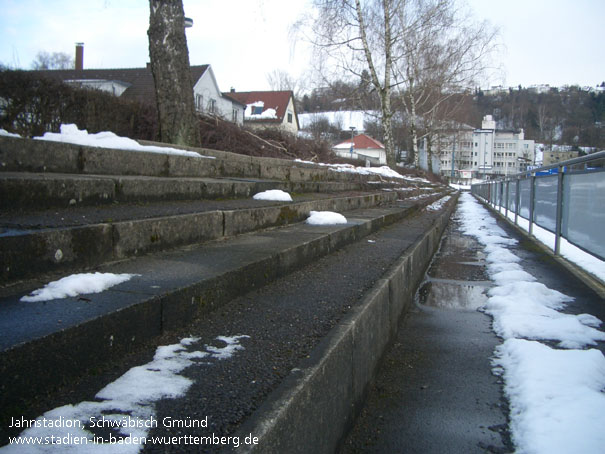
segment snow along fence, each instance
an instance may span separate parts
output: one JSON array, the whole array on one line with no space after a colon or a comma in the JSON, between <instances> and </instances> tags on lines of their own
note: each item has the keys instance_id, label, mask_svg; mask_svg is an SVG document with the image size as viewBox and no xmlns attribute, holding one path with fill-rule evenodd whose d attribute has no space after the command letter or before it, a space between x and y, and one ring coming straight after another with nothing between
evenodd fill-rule
<instances>
[{"instance_id":1,"label":"snow along fence","mask_svg":"<svg viewBox=\"0 0 605 454\"><path fill-rule=\"evenodd\" d=\"M564 239L575 246L601 260L605 260L605 231L602 227L605 221L605 151L535 169L499 180L472 185L471 192L499 211L504 210L504 217L514 216L514 222L517 226L522 218L529 223L529 235L534 234L534 224L554 234L554 245L552 245L555 255L560 255L561 240Z\"/></svg>"}]
</instances>

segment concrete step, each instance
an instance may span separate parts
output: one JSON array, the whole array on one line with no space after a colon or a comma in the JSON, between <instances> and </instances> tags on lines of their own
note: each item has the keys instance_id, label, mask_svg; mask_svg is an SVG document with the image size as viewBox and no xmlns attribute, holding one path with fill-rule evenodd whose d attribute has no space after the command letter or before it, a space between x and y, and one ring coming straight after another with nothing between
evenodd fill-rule
<instances>
[{"instance_id":1,"label":"concrete step","mask_svg":"<svg viewBox=\"0 0 605 454\"><path fill-rule=\"evenodd\" d=\"M45 273L65 272L76 269L85 270L105 263L123 260L149 253L229 237L247 232L299 222L305 219L311 211L332 211L341 212L393 203L399 198L397 192L373 192L344 195L320 194L298 198L292 203L270 203L251 200L228 201L218 204L201 201L187 205L191 210L180 215L172 203L133 207L129 205L112 206L102 210L95 208L75 210L83 216L76 222L68 222L74 219L74 210L38 213L20 217L10 213L0 216L4 230L0 235L0 259L3 265L0 274L1 281L5 284Z\"/></svg>"},{"instance_id":2,"label":"concrete step","mask_svg":"<svg viewBox=\"0 0 605 454\"><path fill-rule=\"evenodd\" d=\"M58 173L65 174L136 176L212 178L225 177L238 177L295 182L339 181L350 182L380 181L385 179L375 175L364 175L336 172L326 167L292 160L253 157L214 150L190 148L183 148L189 151L195 151L204 156L199 158L178 155L99 148L63 143L0 136L0 172ZM152 143L157 146L165 146L165 144Z\"/></svg>"},{"instance_id":3,"label":"concrete step","mask_svg":"<svg viewBox=\"0 0 605 454\"><path fill-rule=\"evenodd\" d=\"M4 294L0 301L0 330L3 334L0 343L0 406L7 414L27 405L41 393L48 393L91 371L101 369L107 364L169 332L180 329L238 296L272 281L385 227L408 217L437 197L433 197L417 203L395 202L387 206L345 211L349 223L338 226L310 226L302 223L237 236L224 241L215 241L199 246L146 256L98 268L102 272L139 274L135 278L100 294L36 303L19 302L20 297L41 286L39 281L13 288L11 294Z\"/></svg>"},{"instance_id":4,"label":"concrete step","mask_svg":"<svg viewBox=\"0 0 605 454\"><path fill-rule=\"evenodd\" d=\"M10 358L23 361L9 363L10 375L0 371L3 421L10 416L35 417L54 407L92 400L98 391L133 366L145 364L152 358L157 345L174 344L184 337L201 338L191 349L203 349L203 345L217 345L216 335L250 335L241 342L246 348L230 360L203 360L182 373L195 383L184 398L160 400L150 410L161 422L164 417L184 420L208 417L211 425L208 429L179 429L179 434L228 436L252 433L260 438L255 452L333 452L336 444L354 417L385 346L394 335L398 317L408 309L451 210L452 202L438 211L422 210L420 206L399 207L405 214L386 209L346 214L350 224L339 228L298 225L238 237L229 253L193 256L193 250L161 255L163 267L148 261L140 282L130 281L131 287L116 288L105 298L93 294L92 301L64 300L56 302L52 311L62 310L66 319L79 308L129 297L135 293L157 296L155 315L129 306L102 325L92 320L81 327L77 335L63 332L40 339L35 348L31 344ZM232 301L193 320L193 316L180 323L174 316L179 306L201 305L202 286L195 292L184 288L191 277L224 273L232 252L245 269L240 276L223 276L223 284L214 293ZM145 329L161 331L157 324L165 309L168 320L178 321L161 338L153 337L142 348L124 357L114 350L135 344L133 337L117 335L130 323L137 328L136 339L145 335ZM308 265L262 288L253 282L269 282L263 274L275 272L272 264L289 266L289 272L304 262ZM204 446L204 453L231 452L228 446ZM149 435L175 435L168 428L160 424ZM179 445L178 452L199 452L199 445ZM242 276L248 279L239 289L230 289L227 278L237 286ZM173 283L175 298L162 295ZM146 446L142 452L155 452L159 446ZM235 452L251 452L252 446L242 446ZM97 367L83 371L98 356ZM242 295L234 300L223 289ZM60 336L65 336L69 346L60 346ZM83 334L92 336L88 343L81 343ZM400 218L387 226L388 219L380 216ZM69 367L85 376L70 375ZM115 272L135 271L121 266ZM121 358L117 364L109 364L117 356ZM263 262L263 254L274 258ZM0 365L6 364L4 355Z\"/></svg>"},{"instance_id":5,"label":"concrete step","mask_svg":"<svg viewBox=\"0 0 605 454\"><path fill-rule=\"evenodd\" d=\"M228 198L250 197L256 193L272 189L280 189L290 193L352 191L359 190L378 190L382 188L394 188L402 184L377 182L373 184L357 181L348 182L344 181L300 181L296 182L272 180L246 179L233 177L229 178L156 177L144 176L89 175L49 173L0 172L0 191L3 195L2 201L4 210L32 209L43 208L109 204L117 202L121 203L178 200L220 199Z\"/></svg>"}]
</instances>

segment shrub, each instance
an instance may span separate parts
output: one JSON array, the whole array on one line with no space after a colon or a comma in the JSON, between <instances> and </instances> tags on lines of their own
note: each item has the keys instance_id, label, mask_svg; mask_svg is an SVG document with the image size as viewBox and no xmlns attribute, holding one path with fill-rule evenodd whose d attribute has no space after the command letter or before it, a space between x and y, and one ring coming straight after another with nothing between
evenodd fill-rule
<instances>
[{"instance_id":1,"label":"shrub","mask_svg":"<svg viewBox=\"0 0 605 454\"><path fill-rule=\"evenodd\" d=\"M92 133L109 130L119 135L135 139L156 140L158 131L156 110L154 106L130 100L122 99L98 90L75 88L61 82L44 77L34 71L0 70L0 127L27 137L39 136L47 132L58 132L61 124L75 123L80 129L85 129Z\"/></svg>"},{"instance_id":2,"label":"shrub","mask_svg":"<svg viewBox=\"0 0 605 454\"><path fill-rule=\"evenodd\" d=\"M253 130L241 127L233 123L216 118L203 117L200 121L202 147L226 151L253 156L276 157L277 158L310 160L318 162L333 162L335 157L326 142L307 139L299 137L278 129Z\"/></svg>"}]
</instances>

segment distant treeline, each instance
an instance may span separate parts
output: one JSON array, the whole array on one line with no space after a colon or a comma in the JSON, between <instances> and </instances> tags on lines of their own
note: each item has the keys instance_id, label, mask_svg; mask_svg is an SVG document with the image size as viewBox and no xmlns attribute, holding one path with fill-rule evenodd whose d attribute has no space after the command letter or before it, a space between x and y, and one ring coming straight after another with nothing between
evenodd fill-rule
<instances>
[{"instance_id":1,"label":"distant treeline","mask_svg":"<svg viewBox=\"0 0 605 454\"><path fill-rule=\"evenodd\" d=\"M564 145L593 147L605 150L605 82L599 89L587 90L577 86L553 88L544 93L539 93L530 88L516 87L494 95L487 95L480 90L458 95L468 99L464 102L459 103L460 107L453 118L444 118L446 122L455 121L479 128L484 115L492 115L499 129L524 130L526 138L550 145ZM297 105L299 112L313 112L343 110L377 110L379 101L376 95L367 84L337 81L325 88L311 92L298 100ZM407 127L404 121L401 125L394 124L402 130L395 131L395 135L400 137L399 146L403 149L410 149ZM380 139L380 128L372 128L372 132ZM397 106L395 98L392 103Z\"/></svg>"},{"instance_id":2,"label":"distant treeline","mask_svg":"<svg viewBox=\"0 0 605 454\"><path fill-rule=\"evenodd\" d=\"M500 94L487 96L479 90L475 96L474 106L480 113L493 115L499 127L506 129L524 129L526 137L550 145L564 145L594 147L601 149L605 149L605 91L588 91L577 86L569 86L562 88L551 88L548 92L538 93L531 89L519 87Z\"/></svg>"}]
</instances>

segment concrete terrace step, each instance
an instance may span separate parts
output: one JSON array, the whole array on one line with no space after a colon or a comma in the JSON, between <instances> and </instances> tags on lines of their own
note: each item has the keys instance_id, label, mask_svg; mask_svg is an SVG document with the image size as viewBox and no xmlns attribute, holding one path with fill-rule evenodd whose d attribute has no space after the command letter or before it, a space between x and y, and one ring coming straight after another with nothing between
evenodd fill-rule
<instances>
[{"instance_id":1,"label":"concrete terrace step","mask_svg":"<svg viewBox=\"0 0 605 454\"><path fill-rule=\"evenodd\" d=\"M200 201L189 205L192 211L176 215L174 204L154 205L130 209L128 205L102 209L77 210L83 217L77 222L64 224L62 219L70 211L58 211L53 214L33 214L27 217L29 224L12 214L0 216L4 231L0 236L1 281L6 284L16 280L33 277L42 273L89 269L104 263L122 260L147 253L224 238L256 230L299 222L305 219L311 211L334 211L341 212L393 203L399 198L396 192L355 193L347 196L319 194L291 203L270 203L251 200L241 201L226 201L219 204ZM32 228L37 224L46 228ZM73 212L68 219L73 219Z\"/></svg>"},{"instance_id":2,"label":"concrete terrace step","mask_svg":"<svg viewBox=\"0 0 605 454\"><path fill-rule=\"evenodd\" d=\"M166 177L191 177L198 178L239 177L296 182L339 181L350 182L380 181L384 179L376 175L364 175L336 172L325 167L297 161L269 158L260 158L213 150L170 146L190 151L195 151L204 156L199 158L170 154L109 149L54 142L6 137L0 135L0 171L7 172L54 173L100 175L128 175ZM165 144L152 143L157 146L165 146Z\"/></svg>"},{"instance_id":3,"label":"concrete terrace step","mask_svg":"<svg viewBox=\"0 0 605 454\"><path fill-rule=\"evenodd\" d=\"M299 224L238 236L225 241L212 242L192 248L151 255L100 268L104 272L139 274L135 278L101 294L36 303L19 302L19 298L35 288L29 288L0 299L1 358L0 363L0 407L9 414L16 409L26 407L37 394L49 392L88 371L103 367L106 362L114 360L165 333L184 326L235 297L269 282L386 226L409 216L437 197L433 197L421 203L400 202L387 207L371 208L346 212L348 224L339 226L311 226Z\"/></svg>"},{"instance_id":4,"label":"concrete terrace step","mask_svg":"<svg viewBox=\"0 0 605 454\"><path fill-rule=\"evenodd\" d=\"M293 193L350 191L355 190L374 190L397 187L394 183L375 183L336 181L298 181L294 182L274 180L246 179L233 177L225 178L161 177L139 176L84 175L47 173L1 172L0 177L0 191L3 195L2 204L5 210L27 209L110 204L116 202L125 203L143 201L147 202L167 200L191 200L248 197L260 192L272 189L278 189Z\"/></svg>"}]
</instances>

